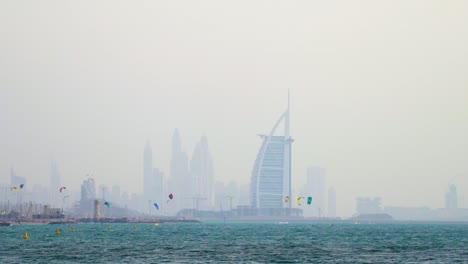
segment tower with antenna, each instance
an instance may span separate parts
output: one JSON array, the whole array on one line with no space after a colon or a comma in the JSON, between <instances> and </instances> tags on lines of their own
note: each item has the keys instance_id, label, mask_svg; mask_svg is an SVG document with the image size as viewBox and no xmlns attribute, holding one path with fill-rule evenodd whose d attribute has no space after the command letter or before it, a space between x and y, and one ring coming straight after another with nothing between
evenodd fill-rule
<instances>
[{"instance_id":1,"label":"tower with antenna","mask_svg":"<svg viewBox=\"0 0 468 264\"><path fill-rule=\"evenodd\" d=\"M264 134L260 135L262 142L252 171L251 180L251 206L258 209L283 209L287 208L288 216L290 213L292 199L288 199L285 203L285 197L291 197L291 160L291 145L293 141L290 135L290 95L288 89L288 95L287 108L275 123L269 134ZM285 128L282 134L278 128L282 123Z\"/></svg>"}]
</instances>

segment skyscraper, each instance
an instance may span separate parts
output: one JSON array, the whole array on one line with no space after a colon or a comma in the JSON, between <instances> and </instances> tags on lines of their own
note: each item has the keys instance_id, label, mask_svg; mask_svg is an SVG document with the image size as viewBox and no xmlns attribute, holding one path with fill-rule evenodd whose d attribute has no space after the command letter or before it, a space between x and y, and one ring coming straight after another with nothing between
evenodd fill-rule
<instances>
[{"instance_id":1,"label":"skyscraper","mask_svg":"<svg viewBox=\"0 0 468 264\"><path fill-rule=\"evenodd\" d=\"M142 200L145 205L149 202L150 207L149 212L151 212L152 204L157 201L161 204L162 201L164 201L164 184L163 173L157 168L153 168L152 151L150 144L147 141L143 154L143 193ZM147 207L141 205L142 209Z\"/></svg>"},{"instance_id":2,"label":"skyscraper","mask_svg":"<svg viewBox=\"0 0 468 264\"><path fill-rule=\"evenodd\" d=\"M312 196L313 198L312 206L304 207L304 215L310 217L320 217L325 215L326 207L326 176L325 169L320 167L312 166L307 169L307 180L302 190L302 196Z\"/></svg>"},{"instance_id":3,"label":"skyscraper","mask_svg":"<svg viewBox=\"0 0 468 264\"><path fill-rule=\"evenodd\" d=\"M445 195L445 208L448 209L454 209L458 208L458 198L456 186L453 184L451 184L448 189L448 190Z\"/></svg>"},{"instance_id":4,"label":"skyscraper","mask_svg":"<svg viewBox=\"0 0 468 264\"><path fill-rule=\"evenodd\" d=\"M193 184L192 180L189 176L188 163L188 158L186 153L182 151L182 146L180 136L178 129L175 129L172 140L172 153L170 171L170 180L168 188L167 193L173 193L174 197L171 201L172 206L168 209L168 213L172 214L176 214L180 209L192 208L193 202L192 203L193 193Z\"/></svg>"},{"instance_id":5,"label":"skyscraper","mask_svg":"<svg viewBox=\"0 0 468 264\"><path fill-rule=\"evenodd\" d=\"M289 97L288 100L288 109L281 115L268 135L260 135L262 142L252 171L251 180L251 206L258 209L269 208L291 208L291 198L288 203L283 202L286 196L291 197L291 146L292 140L289 133ZM284 135L276 135L277 129L282 121L284 122Z\"/></svg>"},{"instance_id":6,"label":"skyscraper","mask_svg":"<svg viewBox=\"0 0 468 264\"><path fill-rule=\"evenodd\" d=\"M152 187L154 187L153 180L153 171L152 154L152 150L149 142L147 142L144 149L143 158L143 195L145 199L149 199L151 197Z\"/></svg>"},{"instance_id":7,"label":"skyscraper","mask_svg":"<svg viewBox=\"0 0 468 264\"><path fill-rule=\"evenodd\" d=\"M336 217L336 192L334 188L332 187L330 187L328 191L328 212L327 216L332 218Z\"/></svg>"},{"instance_id":8,"label":"skyscraper","mask_svg":"<svg viewBox=\"0 0 468 264\"><path fill-rule=\"evenodd\" d=\"M84 180L81 186L81 200L93 200L97 198L96 193L95 182L93 178L89 178L86 180Z\"/></svg>"},{"instance_id":9,"label":"skyscraper","mask_svg":"<svg viewBox=\"0 0 468 264\"><path fill-rule=\"evenodd\" d=\"M84 180L81 186L81 195L80 206L82 213L87 214L85 215L90 215L94 208L94 199L96 199L96 190L95 183L93 178L89 178L86 180Z\"/></svg>"},{"instance_id":10,"label":"skyscraper","mask_svg":"<svg viewBox=\"0 0 468 264\"><path fill-rule=\"evenodd\" d=\"M191 176L194 182L194 195L193 199L198 200L199 210L209 210L213 209L214 203L214 182L213 163L211 155L209 150L208 143L206 136L203 136L200 140L196 145L191 161L190 166L190 170Z\"/></svg>"}]
</instances>

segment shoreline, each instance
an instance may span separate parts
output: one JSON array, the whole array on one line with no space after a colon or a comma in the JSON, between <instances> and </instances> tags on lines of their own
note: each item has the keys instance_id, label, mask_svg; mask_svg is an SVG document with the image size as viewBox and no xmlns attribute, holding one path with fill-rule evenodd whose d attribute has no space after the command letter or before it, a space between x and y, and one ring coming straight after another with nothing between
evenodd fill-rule
<instances>
[{"instance_id":1,"label":"shoreline","mask_svg":"<svg viewBox=\"0 0 468 264\"><path fill-rule=\"evenodd\" d=\"M468 225L468 221L456 221L442 220L438 221L432 220L402 220L380 221L356 221L352 219L288 219L284 218L272 219L261 218L241 219L216 219L155 219L154 220L148 219L130 219L126 220L122 219L101 219L97 220L93 219L78 219L59 221L1 221L0 226L27 225L48 225L79 224L94 223L96 224L105 223L109 224L114 223L143 224L181 223L256 223L289 224L311 223L334 224L436 224L448 224L457 225L464 224Z\"/></svg>"},{"instance_id":2,"label":"shoreline","mask_svg":"<svg viewBox=\"0 0 468 264\"><path fill-rule=\"evenodd\" d=\"M1 221L0 226L26 225L43 225L72 224L95 223L97 224L102 223L118 223L141 224L145 223L149 224L174 223L200 223L201 221L194 219L153 219L155 220L147 219L98 219L100 220L94 219L69 219L61 221L54 220L48 221L8 221Z\"/></svg>"}]
</instances>

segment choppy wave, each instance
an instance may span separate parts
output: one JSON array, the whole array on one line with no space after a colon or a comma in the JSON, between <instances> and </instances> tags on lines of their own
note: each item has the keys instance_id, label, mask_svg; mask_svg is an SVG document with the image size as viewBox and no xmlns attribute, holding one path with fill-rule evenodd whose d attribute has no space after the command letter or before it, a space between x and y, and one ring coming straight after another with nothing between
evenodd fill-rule
<instances>
[{"instance_id":1,"label":"choppy wave","mask_svg":"<svg viewBox=\"0 0 468 264\"><path fill-rule=\"evenodd\" d=\"M107 224L75 224L76 232L70 232L71 225L57 225L0 227L0 262L5 263L160 263L164 262L191 263L217 263L221 262L244 263L400 263L463 263L468 261L468 225L434 224L349 224L307 223L283 225L267 223L173 223L167 223L154 227L150 224L138 224L135 230L132 224L112 224L112 231L107 230ZM31 238L24 241L22 237L25 230ZM55 235L55 228L61 228L61 235Z\"/></svg>"}]
</instances>

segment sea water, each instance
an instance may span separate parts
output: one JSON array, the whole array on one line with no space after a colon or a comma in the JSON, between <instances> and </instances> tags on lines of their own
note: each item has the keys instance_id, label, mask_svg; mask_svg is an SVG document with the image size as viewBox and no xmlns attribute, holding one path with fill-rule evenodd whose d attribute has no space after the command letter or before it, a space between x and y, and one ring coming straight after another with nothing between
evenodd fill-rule
<instances>
[{"instance_id":1,"label":"sea water","mask_svg":"<svg viewBox=\"0 0 468 264\"><path fill-rule=\"evenodd\" d=\"M85 224L63 225L17 225L10 227L0 227L0 263L161 263L165 262L190 263L217 263L221 262L242 263L429 263L468 263L468 225L464 224L363 224L341 223L291 223L287 224L263 223L166 223L156 226L148 224L124 224ZM25 231L30 235L28 241L22 238ZM61 229L61 235L54 234L57 228ZM71 226L75 228L75 232L70 231Z\"/></svg>"}]
</instances>

